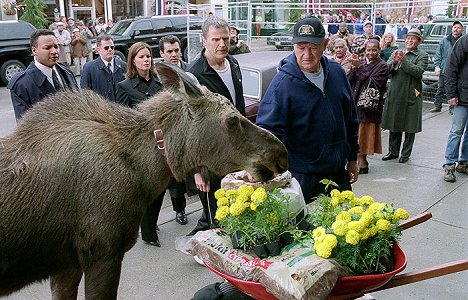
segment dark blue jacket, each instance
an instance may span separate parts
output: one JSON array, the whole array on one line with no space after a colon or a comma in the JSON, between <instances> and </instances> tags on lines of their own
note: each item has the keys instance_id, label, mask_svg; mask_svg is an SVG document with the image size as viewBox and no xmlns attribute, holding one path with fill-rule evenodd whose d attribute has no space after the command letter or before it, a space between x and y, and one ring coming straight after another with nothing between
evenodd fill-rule
<instances>
[{"instance_id":1,"label":"dark blue jacket","mask_svg":"<svg viewBox=\"0 0 468 300\"><path fill-rule=\"evenodd\" d=\"M457 40L457 41L454 45L446 63L444 74L445 76L445 91L448 99L458 97L458 104L461 106L468 106L468 35L464 35ZM468 134L466 131L464 135Z\"/></svg>"},{"instance_id":2,"label":"dark blue jacket","mask_svg":"<svg viewBox=\"0 0 468 300\"><path fill-rule=\"evenodd\" d=\"M318 87L308 80L298 66L294 52L281 61L279 71L270 84L264 97L260 103L256 124L270 131L282 141L288 150L289 171L305 174L331 174L343 171L348 161L356 161L359 148L357 139L358 125L356 110L348 80L344 71L339 64L322 56L321 63L325 75L324 94Z\"/></svg>"},{"instance_id":3,"label":"dark blue jacket","mask_svg":"<svg viewBox=\"0 0 468 300\"><path fill-rule=\"evenodd\" d=\"M111 75L100 56L98 58L85 64L81 73L80 85L82 89L89 89L98 93L107 99L115 102L116 98L116 88L117 84L125 79L124 75L127 70L127 64L119 59L114 59L114 71Z\"/></svg>"},{"instance_id":4,"label":"dark blue jacket","mask_svg":"<svg viewBox=\"0 0 468 300\"><path fill-rule=\"evenodd\" d=\"M16 119L18 120L33 104L40 101L46 96L55 92L56 91L52 84L47 80L47 76L42 73L35 65L35 61L32 61L26 70L14 76L8 83L7 88L10 89L11 97ZM57 71L60 72L61 77L65 82L67 89L72 89L77 90L78 86L72 71L67 67L57 62L56 67Z\"/></svg>"}]
</instances>

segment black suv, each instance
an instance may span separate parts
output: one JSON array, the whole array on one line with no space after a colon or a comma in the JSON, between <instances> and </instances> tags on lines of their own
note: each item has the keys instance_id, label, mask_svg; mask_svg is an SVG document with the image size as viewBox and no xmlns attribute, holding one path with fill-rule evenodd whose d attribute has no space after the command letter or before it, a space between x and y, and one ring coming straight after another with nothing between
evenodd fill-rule
<instances>
[{"instance_id":1,"label":"black suv","mask_svg":"<svg viewBox=\"0 0 468 300\"><path fill-rule=\"evenodd\" d=\"M0 75L1 81L6 84L16 74L26 69L26 67L33 59L30 48L30 36L36 29L32 24L22 21L7 21L1 22L0 39Z\"/></svg>"},{"instance_id":2,"label":"black suv","mask_svg":"<svg viewBox=\"0 0 468 300\"><path fill-rule=\"evenodd\" d=\"M187 23L190 30L201 30L203 20L197 16L177 15L167 15L163 16L141 17L131 19L119 20L107 34L113 37L115 48L115 55L126 62L129 48L136 42L145 42L151 46L154 58L160 57L159 52L159 41L161 37L171 34L177 36L181 42L181 49L185 60L187 57Z\"/></svg>"}]
</instances>

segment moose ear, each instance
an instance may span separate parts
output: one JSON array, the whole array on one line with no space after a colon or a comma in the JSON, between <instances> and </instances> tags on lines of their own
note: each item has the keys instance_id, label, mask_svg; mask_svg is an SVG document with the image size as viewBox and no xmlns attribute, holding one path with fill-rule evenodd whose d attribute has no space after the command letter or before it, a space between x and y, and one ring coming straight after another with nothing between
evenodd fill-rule
<instances>
[{"instance_id":1,"label":"moose ear","mask_svg":"<svg viewBox=\"0 0 468 300\"><path fill-rule=\"evenodd\" d=\"M159 62L155 64L158 76L163 84L165 88L175 91L185 93L191 97L200 97L204 95L197 85L198 83L191 77L184 72L181 68L163 62Z\"/></svg>"}]
</instances>

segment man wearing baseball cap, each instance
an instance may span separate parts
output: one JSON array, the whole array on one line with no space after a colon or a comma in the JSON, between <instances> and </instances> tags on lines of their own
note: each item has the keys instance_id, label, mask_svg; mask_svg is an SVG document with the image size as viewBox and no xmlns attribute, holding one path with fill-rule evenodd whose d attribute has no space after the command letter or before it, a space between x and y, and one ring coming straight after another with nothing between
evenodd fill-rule
<instances>
[{"instance_id":1,"label":"man wearing baseball cap","mask_svg":"<svg viewBox=\"0 0 468 300\"><path fill-rule=\"evenodd\" d=\"M358 121L351 91L345 72L337 62L327 59L323 54L328 42L324 28L320 20L314 17L309 17L295 23L292 42L295 51L281 61L278 72L273 79L260 105L256 123L276 135L285 145L288 151L288 161L289 169L300 184L307 204L312 202L314 197L324 192L324 186L319 182L323 179L330 179L338 184L340 190L351 190L351 184L358 179L357 155L359 151L359 146L357 141Z\"/></svg>"},{"instance_id":2,"label":"man wearing baseball cap","mask_svg":"<svg viewBox=\"0 0 468 300\"><path fill-rule=\"evenodd\" d=\"M442 107L442 103L446 103L447 99L445 93L444 80L444 71L447 60L451 52L452 48L455 43L462 35L464 30L463 25L460 21L454 21L452 27L452 32L441 40L435 54L434 60L435 70L436 75L439 75L438 87L435 95L434 104L434 108L429 111L433 113L440 112Z\"/></svg>"},{"instance_id":3,"label":"man wearing baseball cap","mask_svg":"<svg viewBox=\"0 0 468 300\"><path fill-rule=\"evenodd\" d=\"M422 76L428 64L428 54L417 48L422 41L421 32L416 28L412 28L405 36L405 51L398 50L394 51L387 63L389 72L390 83L388 87L387 95L382 118L382 128L389 130L389 152L381 159L385 161L399 158L399 163L407 163L411 154L415 138L415 134L422 131ZM402 145L402 137L404 131L405 139Z\"/></svg>"}]
</instances>

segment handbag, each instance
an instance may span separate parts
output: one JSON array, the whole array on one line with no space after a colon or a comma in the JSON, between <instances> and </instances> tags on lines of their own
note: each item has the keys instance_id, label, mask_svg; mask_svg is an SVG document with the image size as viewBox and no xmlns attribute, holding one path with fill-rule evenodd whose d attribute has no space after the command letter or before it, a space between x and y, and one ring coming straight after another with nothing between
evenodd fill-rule
<instances>
[{"instance_id":1,"label":"handbag","mask_svg":"<svg viewBox=\"0 0 468 300\"><path fill-rule=\"evenodd\" d=\"M360 109L366 111L377 111L380 97L380 93L378 89L374 88L371 87L371 82L374 82L374 85L376 85L373 79L371 77L367 86L360 94L356 106Z\"/></svg>"}]
</instances>

